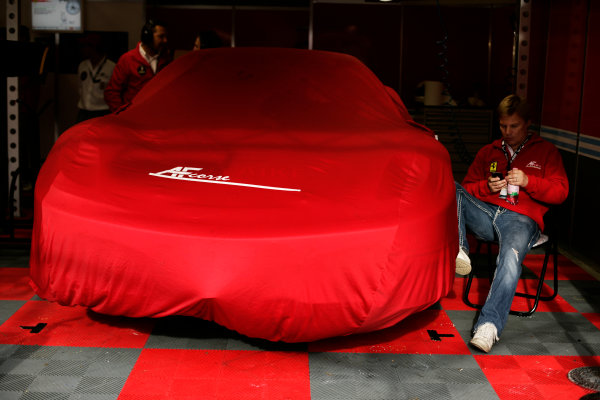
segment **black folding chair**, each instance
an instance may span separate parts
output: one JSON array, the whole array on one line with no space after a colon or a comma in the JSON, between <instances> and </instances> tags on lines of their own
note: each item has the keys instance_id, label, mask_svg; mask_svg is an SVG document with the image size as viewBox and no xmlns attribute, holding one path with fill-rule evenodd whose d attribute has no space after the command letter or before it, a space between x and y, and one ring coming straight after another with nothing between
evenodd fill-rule
<instances>
[{"instance_id":1,"label":"black folding chair","mask_svg":"<svg viewBox=\"0 0 600 400\"><path fill-rule=\"evenodd\" d=\"M526 293L517 291L514 295L534 300L533 306L527 311L517 311L511 310L510 314L524 317L532 315L536 310L540 301L551 301L558 295L558 245L555 232L556 226L555 215L556 211L551 208L547 213L544 218L546 226L538 241L532 248L543 249L545 255L541 271L538 278L535 294ZM498 241L485 241L477 238L477 243L476 254L481 254L481 248L483 245L487 246L487 266L489 274L489 282L492 282L496 265L494 254L492 250L493 245L498 245ZM544 296L541 295L543 288L549 260L552 255L553 261L553 290L552 294ZM481 309L484 305L472 303L469 299L469 294L475 273L476 266L472 264L473 267L467 279L467 283L463 295L463 302L473 308Z\"/></svg>"}]
</instances>

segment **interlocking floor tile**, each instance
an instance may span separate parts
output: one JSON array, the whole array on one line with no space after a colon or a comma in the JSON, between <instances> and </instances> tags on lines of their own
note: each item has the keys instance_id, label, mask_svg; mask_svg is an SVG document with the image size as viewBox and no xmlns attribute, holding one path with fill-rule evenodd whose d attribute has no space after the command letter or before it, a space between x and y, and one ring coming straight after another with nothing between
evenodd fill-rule
<instances>
[{"instance_id":1,"label":"interlocking floor tile","mask_svg":"<svg viewBox=\"0 0 600 400\"><path fill-rule=\"evenodd\" d=\"M58 398L77 399L117 399L140 353L141 349L122 349L9 345L0 345L0 399L10 398L15 393L19 393L25 398L53 399Z\"/></svg>"},{"instance_id":2,"label":"interlocking floor tile","mask_svg":"<svg viewBox=\"0 0 600 400\"><path fill-rule=\"evenodd\" d=\"M493 354L512 355L591 355L600 354L600 331L588 320L579 313L536 313L532 316L525 318L510 315L498 342L493 347ZM473 311L447 311L463 339L466 343L471 337L471 331L477 313ZM478 350L470 348L472 353L477 354Z\"/></svg>"},{"instance_id":3,"label":"interlocking floor tile","mask_svg":"<svg viewBox=\"0 0 600 400\"><path fill-rule=\"evenodd\" d=\"M503 399L578 399L591 391L579 387L570 382L567 375L571 369L583 366L593 366L600 365L600 357L562 356L511 356L481 355L475 357L485 375L498 394Z\"/></svg>"},{"instance_id":4,"label":"interlocking floor tile","mask_svg":"<svg viewBox=\"0 0 600 400\"><path fill-rule=\"evenodd\" d=\"M302 343L291 344L287 343L276 343L261 339L249 338L227 329L213 322L190 317L169 317L156 320L154 328L145 346L146 348L169 349L190 349L213 350L259 350L282 351L306 351L306 344Z\"/></svg>"},{"instance_id":5,"label":"interlocking floor tile","mask_svg":"<svg viewBox=\"0 0 600 400\"><path fill-rule=\"evenodd\" d=\"M23 301L0 301L0 326L5 322L20 308L27 302Z\"/></svg>"},{"instance_id":6,"label":"interlocking floor tile","mask_svg":"<svg viewBox=\"0 0 600 400\"><path fill-rule=\"evenodd\" d=\"M155 319L134 319L99 315L80 307L65 307L45 301L34 294L28 284L27 249L0 252L0 400L132 400L197 399L224 400L239 399L350 400L459 399L464 400L578 399L591 392L570 382L566 375L572 368L600 365L600 283L566 257L559 256L559 296L550 302L541 302L537 312L527 319L510 315L504 333L489 355L467 345L479 311L464 305L461 298L466 279L457 276L452 292L429 309L411 316L392 327L374 332L307 343L287 344L246 337L211 322L189 317L171 317ZM520 288L530 290L543 261L542 254L529 254L524 261L525 266ZM472 301L484 300L487 293L488 278L481 273L475 280L472 290ZM518 297L513 304L514 308L527 307L530 303ZM550 270L545 289L552 283ZM484 255L473 258L478 262L486 259Z\"/></svg>"},{"instance_id":7,"label":"interlocking floor tile","mask_svg":"<svg viewBox=\"0 0 600 400\"><path fill-rule=\"evenodd\" d=\"M595 278L576 264L563 255L558 255L558 279L566 281L577 280L595 280ZM528 254L523 262L525 266L537 276L538 276L541 271L544 259L544 254ZM547 269L546 275L546 279L550 279L553 277L552 266L552 258L550 258Z\"/></svg>"},{"instance_id":8,"label":"interlocking floor tile","mask_svg":"<svg viewBox=\"0 0 600 400\"><path fill-rule=\"evenodd\" d=\"M183 350L144 349L127 381L119 399L123 400L134 399L194 399L198 398L217 399L310 399L308 354L299 352L254 351Z\"/></svg>"},{"instance_id":9,"label":"interlocking floor tile","mask_svg":"<svg viewBox=\"0 0 600 400\"><path fill-rule=\"evenodd\" d=\"M152 329L153 321L148 319L134 319L104 316L87 311L84 307L64 307L57 304L44 301L29 301L22 306L5 322L0 327L0 343L9 344L43 345L52 346L86 346L109 347L143 347Z\"/></svg>"},{"instance_id":10,"label":"interlocking floor tile","mask_svg":"<svg viewBox=\"0 0 600 400\"><path fill-rule=\"evenodd\" d=\"M0 300L29 300L34 296L34 292L28 283L29 281L29 268L0 268Z\"/></svg>"},{"instance_id":11,"label":"interlocking floor tile","mask_svg":"<svg viewBox=\"0 0 600 400\"><path fill-rule=\"evenodd\" d=\"M493 390L472 356L458 355L391 354L339 353L311 353L310 358L312 399L342 399L346 400L371 399L459 399L476 397L462 397L467 392L473 391L484 398L495 398Z\"/></svg>"},{"instance_id":12,"label":"interlocking floor tile","mask_svg":"<svg viewBox=\"0 0 600 400\"><path fill-rule=\"evenodd\" d=\"M561 296L572 305L577 312L584 313L600 313L600 281L595 281L583 280L581 281L561 281L559 284L559 291Z\"/></svg>"},{"instance_id":13,"label":"interlocking floor tile","mask_svg":"<svg viewBox=\"0 0 600 400\"><path fill-rule=\"evenodd\" d=\"M600 313L583 313L582 315L598 328L600 331Z\"/></svg>"},{"instance_id":14,"label":"interlocking floor tile","mask_svg":"<svg viewBox=\"0 0 600 400\"><path fill-rule=\"evenodd\" d=\"M444 311L438 310L426 310L409 317L393 327L374 332L324 340L308 344L308 349L312 352L321 352L325 351L340 352L374 353L461 354L468 354L469 352L455 327Z\"/></svg>"}]
</instances>

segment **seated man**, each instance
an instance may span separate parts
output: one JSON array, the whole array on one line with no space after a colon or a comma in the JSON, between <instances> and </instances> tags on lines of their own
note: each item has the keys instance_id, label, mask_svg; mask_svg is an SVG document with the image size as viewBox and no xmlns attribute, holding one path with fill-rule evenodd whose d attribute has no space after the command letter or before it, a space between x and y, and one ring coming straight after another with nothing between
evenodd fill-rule
<instances>
[{"instance_id":1,"label":"seated man","mask_svg":"<svg viewBox=\"0 0 600 400\"><path fill-rule=\"evenodd\" d=\"M561 204L568 196L568 182L560 154L554 145L544 140L537 134L528 132L530 118L528 106L523 99L514 94L503 99L497 109L502 138L485 146L478 152L461 185L456 182L456 189L460 247L456 262L456 273L466 276L471 270L466 232L467 228L482 240L497 240L499 244L496 272L488 296L473 330L474 334L470 344L488 353L505 326L521 271L521 264L526 254L536 242L544 225L543 216L550 204Z\"/></svg>"}]
</instances>

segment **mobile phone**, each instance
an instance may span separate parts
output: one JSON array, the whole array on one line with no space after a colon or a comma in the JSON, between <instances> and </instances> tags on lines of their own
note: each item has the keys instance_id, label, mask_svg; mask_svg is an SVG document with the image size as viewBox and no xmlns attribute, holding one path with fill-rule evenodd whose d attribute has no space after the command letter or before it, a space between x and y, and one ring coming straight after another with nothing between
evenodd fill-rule
<instances>
[{"instance_id":1,"label":"mobile phone","mask_svg":"<svg viewBox=\"0 0 600 400\"><path fill-rule=\"evenodd\" d=\"M496 177L500 178L500 180L504 179L504 177L502 173L500 172L493 172L492 175L492 177Z\"/></svg>"}]
</instances>

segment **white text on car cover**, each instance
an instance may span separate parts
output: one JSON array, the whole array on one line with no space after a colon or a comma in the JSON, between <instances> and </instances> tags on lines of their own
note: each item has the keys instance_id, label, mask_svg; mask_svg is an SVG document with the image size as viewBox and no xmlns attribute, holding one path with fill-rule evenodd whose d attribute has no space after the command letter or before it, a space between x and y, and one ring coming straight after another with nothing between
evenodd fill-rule
<instances>
[{"instance_id":1,"label":"white text on car cover","mask_svg":"<svg viewBox=\"0 0 600 400\"><path fill-rule=\"evenodd\" d=\"M230 181L230 177L226 175L218 175L199 173L204 168L190 167L183 167L179 166L170 169L155 173L149 173L149 175L164 178L196 182L200 182L239 186L263 189L285 191L302 191L298 189L280 187L259 185L245 183L233 182Z\"/></svg>"}]
</instances>

